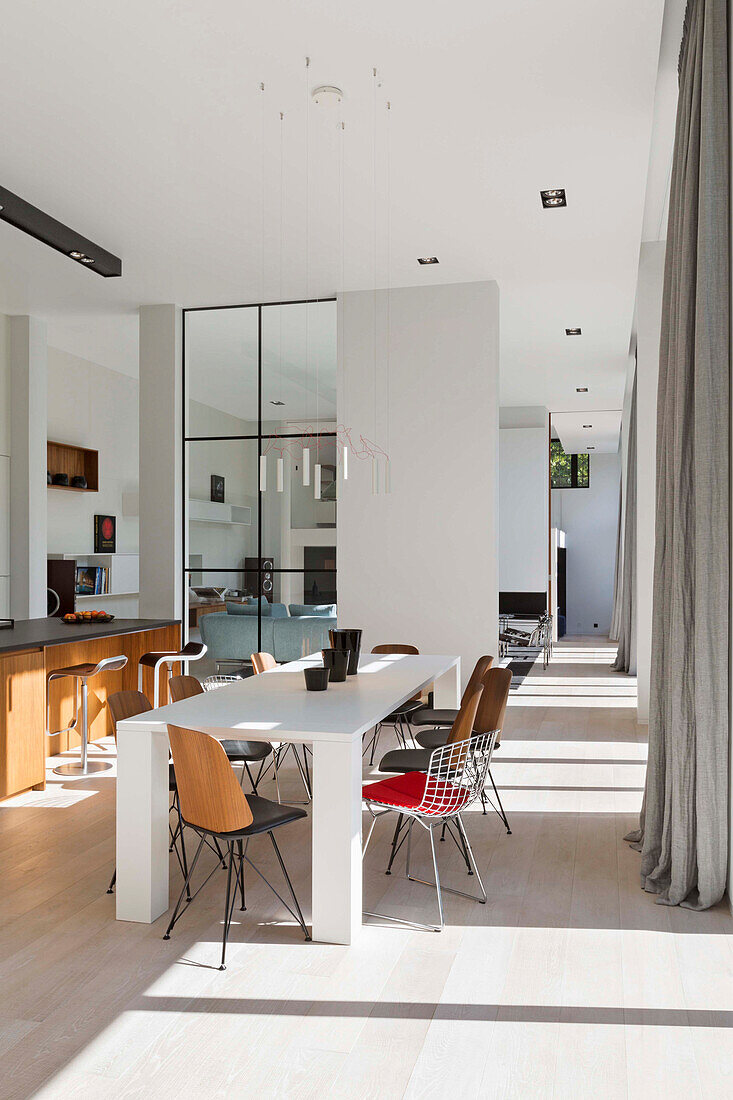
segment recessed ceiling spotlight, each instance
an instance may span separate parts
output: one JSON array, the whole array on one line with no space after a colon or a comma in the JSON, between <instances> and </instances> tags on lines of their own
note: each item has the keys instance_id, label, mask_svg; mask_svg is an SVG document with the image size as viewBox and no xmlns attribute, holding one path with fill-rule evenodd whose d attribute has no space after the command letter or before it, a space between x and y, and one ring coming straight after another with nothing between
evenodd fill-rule
<instances>
[{"instance_id":1,"label":"recessed ceiling spotlight","mask_svg":"<svg viewBox=\"0 0 733 1100\"><path fill-rule=\"evenodd\" d=\"M577 387L575 392L582 393L587 393L588 391L588 387Z\"/></svg>"},{"instance_id":2,"label":"recessed ceiling spotlight","mask_svg":"<svg viewBox=\"0 0 733 1100\"><path fill-rule=\"evenodd\" d=\"M587 450L592 450L596 448L592 445L588 445L587 448Z\"/></svg>"},{"instance_id":3,"label":"recessed ceiling spotlight","mask_svg":"<svg viewBox=\"0 0 733 1100\"><path fill-rule=\"evenodd\" d=\"M74 259L82 263L87 264L92 264L96 261L94 259L81 252L75 250L70 252L69 251L69 256Z\"/></svg>"},{"instance_id":4,"label":"recessed ceiling spotlight","mask_svg":"<svg viewBox=\"0 0 733 1100\"><path fill-rule=\"evenodd\" d=\"M591 429L593 426L590 424L584 424L583 427L585 429Z\"/></svg>"},{"instance_id":5,"label":"recessed ceiling spotlight","mask_svg":"<svg viewBox=\"0 0 733 1100\"><path fill-rule=\"evenodd\" d=\"M285 402L278 400L271 400L270 403L275 406L284 406Z\"/></svg>"},{"instance_id":6,"label":"recessed ceiling spotlight","mask_svg":"<svg viewBox=\"0 0 733 1100\"><path fill-rule=\"evenodd\" d=\"M565 331L566 336L577 336L581 335L581 327L576 327L574 328L566 328Z\"/></svg>"},{"instance_id":7,"label":"recessed ceiling spotlight","mask_svg":"<svg viewBox=\"0 0 733 1100\"><path fill-rule=\"evenodd\" d=\"M540 191L540 194L543 208L565 207L567 202L565 189L559 188Z\"/></svg>"},{"instance_id":8,"label":"recessed ceiling spotlight","mask_svg":"<svg viewBox=\"0 0 733 1100\"><path fill-rule=\"evenodd\" d=\"M439 262L438 257L421 257L423 258L418 258L417 262L421 265L429 265L438 264Z\"/></svg>"}]
</instances>

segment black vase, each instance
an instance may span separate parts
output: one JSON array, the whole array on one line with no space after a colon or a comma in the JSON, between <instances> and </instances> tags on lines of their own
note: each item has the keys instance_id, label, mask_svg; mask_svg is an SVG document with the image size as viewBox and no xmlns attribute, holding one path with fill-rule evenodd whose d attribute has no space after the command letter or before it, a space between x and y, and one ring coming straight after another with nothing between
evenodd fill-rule
<instances>
[{"instance_id":1,"label":"black vase","mask_svg":"<svg viewBox=\"0 0 733 1100\"><path fill-rule=\"evenodd\" d=\"M304 677L307 691L324 691L328 689L329 674L329 670L322 667L309 667L304 670Z\"/></svg>"},{"instance_id":2,"label":"black vase","mask_svg":"<svg viewBox=\"0 0 733 1100\"><path fill-rule=\"evenodd\" d=\"M345 682L347 674L349 651L331 648L322 649L322 654L324 666L329 670L329 678L330 682Z\"/></svg>"},{"instance_id":3,"label":"black vase","mask_svg":"<svg viewBox=\"0 0 733 1100\"><path fill-rule=\"evenodd\" d=\"M330 646L335 650L348 651L348 658L347 675L353 675L357 673L361 647L362 629L333 629L329 631Z\"/></svg>"}]
</instances>

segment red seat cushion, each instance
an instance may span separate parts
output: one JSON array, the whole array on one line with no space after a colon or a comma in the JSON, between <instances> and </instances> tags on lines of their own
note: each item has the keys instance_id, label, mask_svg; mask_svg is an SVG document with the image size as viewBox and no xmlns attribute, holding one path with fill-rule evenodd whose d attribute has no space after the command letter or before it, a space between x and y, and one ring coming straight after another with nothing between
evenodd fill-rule
<instances>
[{"instance_id":1,"label":"red seat cushion","mask_svg":"<svg viewBox=\"0 0 733 1100\"><path fill-rule=\"evenodd\" d=\"M363 786L362 795L365 800L400 809L415 809L423 803L428 777L424 772L413 771L400 775L395 775ZM431 779L428 795L430 805L420 812L439 816L443 812L456 812L465 804L469 796L469 790L446 781Z\"/></svg>"}]
</instances>

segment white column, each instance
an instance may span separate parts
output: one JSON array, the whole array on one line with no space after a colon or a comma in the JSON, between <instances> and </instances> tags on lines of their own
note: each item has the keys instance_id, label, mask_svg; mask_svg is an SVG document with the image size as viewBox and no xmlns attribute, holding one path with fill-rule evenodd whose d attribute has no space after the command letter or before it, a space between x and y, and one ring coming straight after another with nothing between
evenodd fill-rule
<instances>
[{"instance_id":1,"label":"white column","mask_svg":"<svg viewBox=\"0 0 733 1100\"><path fill-rule=\"evenodd\" d=\"M10 465L11 443L10 430L11 398L10 363L10 325L9 318L0 314L0 617L7 617L11 614L10 605Z\"/></svg>"},{"instance_id":2,"label":"white column","mask_svg":"<svg viewBox=\"0 0 733 1100\"><path fill-rule=\"evenodd\" d=\"M47 496L46 479L47 457L47 352L45 323L28 316L16 316L9 319L10 401L11 432L10 493L10 540L11 614L16 619L45 617L47 612Z\"/></svg>"},{"instance_id":3,"label":"white column","mask_svg":"<svg viewBox=\"0 0 733 1100\"><path fill-rule=\"evenodd\" d=\"M637 557L636 602L638 696L638 722L646 724L649 719L653 575L654 561L656 467L656 418L662 297L664 270L665 241L642 243L637 298Z\"/></svg>"},{"instance_id":4,"label":"white column","mask_svg":"<svg viewBox=\"0 0 733 1100\"><path fill-rule=\"evenodd\" d=\"M364 651L378 643L396 641L413 643L424 653L459 653L466 678L480 655L498 653L497 525L496 490L498 445L499 291L493 281L395 289L345 293L339 297L339 369L338 420L350 430L355 449L350 458L348 481L339 485L337 545L339 623L364 628ZM390 453L391 493L372 493L371 460L358 460L360 435ZM545 527L545 564L541 587L545 587L547 551Z\"/></svg>"},{"instance_id":5,"label":"white column","mask_svg":"<svg viewBox=\"0 0 733 1100\"><path fill-rule=\"evenodd\" d=\"M182 415L181 309L172 304L140 307L140 367L139 440L140 592L139 605L141 618L182 618L182 450L183 446Z\"/></svg>"}]
</instances>

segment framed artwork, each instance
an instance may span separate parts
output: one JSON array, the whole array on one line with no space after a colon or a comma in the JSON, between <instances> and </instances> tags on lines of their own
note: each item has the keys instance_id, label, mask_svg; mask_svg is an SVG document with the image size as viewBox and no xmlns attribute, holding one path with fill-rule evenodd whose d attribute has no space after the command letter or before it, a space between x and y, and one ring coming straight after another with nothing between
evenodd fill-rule
<instances>
[{"instance_id":1,"label":"framed artwork","mask_svg":"<svg viewBox=\"0 0 733 1100\"><path fill-rule=\"evenodd\" d=\"M212 502L225 503L225 481L224 476L213 474L211 476L211 493L210 498Z\"/></svg>"},{"instance_id":2,"label":"framed artwork","mask_svg":"<svg viewBox=\"0 0 733 1100\"><path fill-rule=\"evenodd\" d=\"M96 554L105 553L116 553L116 517L107 515L94 515L94 551Z\"/></svg>"}]
</instances>

